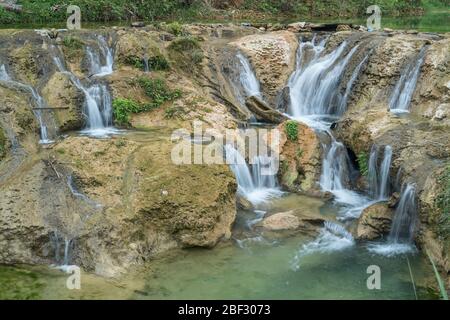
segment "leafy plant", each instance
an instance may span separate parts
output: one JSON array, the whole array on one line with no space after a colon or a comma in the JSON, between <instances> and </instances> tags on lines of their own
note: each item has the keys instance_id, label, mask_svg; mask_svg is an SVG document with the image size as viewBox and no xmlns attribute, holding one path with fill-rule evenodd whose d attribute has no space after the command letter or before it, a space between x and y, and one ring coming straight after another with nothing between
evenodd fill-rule
<instances>
[{"instance_id":1,"label":"leafy plant","mask_svg":"<svg viewBox=\"0 0 450 320\"><path fill-rule=\"evenodd\" d=\"M148 60L149 68L152 70L166 70L170 68L169 63L166 58L162 55L157 55L153 57L152 57Z\"/></svg>"},{"instance_id":2,"label":"leafy plant","mask_svg":"<svg viewBox=\"0 0 450 320\"><path fill-rule=\"evenodd\" d=\"M164 80L160 79L139 78L138 82L142 89L143 88L146 94L152 101L149 107L152 108L158 107L165 102L173 100L178 98L182 95L180 90L171 90L167 85Z\"/></svg>"},{"instance_id":3,"label":"leafy plant","mask_svg":"<svg viewBox=\"0 0 450 320\"><path fill-rule=\"evenodd\" d=\"M124 60L124 63L128 65L133 66L138 69L143 69L144 67L144 65L142 59L136 56L132 55L131 56L127 56Z\"/></svg>"},{"instance_id":4,"label":"leafy plant","mask_svg":"<svg viewBox=\"0 0 450 320\"><path fill-rule=\"evenodd\" d=\"M187 36L185 37L181 37L176 39L170 44L168 48L175 51L182 52L188 51L201 48L197 38L191 36Z\"/></svg>"},{"instance_id":5,"label":"leafy plant","mask_svg":"<svg viewBox=\"0 0 450 320\"><path fill-rule=\"evenodd\" d=\"M167 25L168 31L176 36L180 36L182 33L182 26L179 22L175 21L175 22L170 23Z\"/></svg>"},{"instance_id":6,"label":"leafy plant","mask_svg":"<svg viewBox=\"0 0 450 320\"><path fill-rule=\"evenodd\" d=\"M121 125L129 125L130 118L130 114L139 112L141 110L141 106L136 102L132 100L128 99L124 99L118 98L113 101L113 111L114 117L116 124Z\"/></svg>"},{"instance_id":7,"label":"leafy plant","mask_svg":"<svg viewBox=\"0 0 450 320\"><path fill-rule=\"evenodd\" d=\"M360 152L357 156L357 161L360 171L361 175L366 177L368 176L369 168L368 162L369 162L367 153L365 152Z\"/></svg>"},{"instance_id":8,"label":"leafy plant","mask_svg":"<svg viewBox=\"0 0 450 320\"><path fill-rule=\"evenodd\" d=\"M5 136L3 132L0 127L0 159L1 159L5 156L6 150L6 143L7 141Z\"/></svg>"},{"instance_id":9,"label":"leafy plant","mask_svg":"<svg viewBox=\"0 0 450 320\"><path fill-rule=\"evenodd\" d=\"M449 300L448 297L448 295L443 281L440 275L432 258L428 251L426 251L427 254L430 261L432 265L435 276L437 281L442 298L442 300Z\"/></svg>"},{"instance_id":10,"label":"leafy plant","mask_svg":"<svg viewBox=\"0 0 450 320\"><path fill-rule=\"evenodd\" d=\"M285 129L288 139L292 141L297 141L298 137L298 124L296 121L290 120L286 122Z\"/></svg>"},{"instance_id":11,"label":"leafy plant","mask_svg":"<svg viewBox=\"0 0 450 320\"><path fill-rule=\"evenodd\" d=\"M63 39L63 45L69 49L78 50L82 49L84 44L83 43L82 41L74 37L70 36L65 36Z\"/></svg>"}]
</instances>

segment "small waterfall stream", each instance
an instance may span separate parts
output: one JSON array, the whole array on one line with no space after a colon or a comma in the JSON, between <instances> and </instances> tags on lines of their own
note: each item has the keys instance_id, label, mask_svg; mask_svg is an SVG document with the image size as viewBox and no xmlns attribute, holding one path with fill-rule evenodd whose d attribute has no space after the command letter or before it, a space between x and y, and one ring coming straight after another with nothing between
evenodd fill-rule
<instances>
[{"instance_id":1,"label":"small waterfall stream","mask_svg":"<svg viewBox=\"0 0 450 320\"><path fill-rule=\"evenodd\" d=\"M49 108L47 104L40 94L37 91L37 90L30 85L26 84L13 80L7 71L5 65L1 64L0 67L0 81L2 81L6 84L15 88L23 90L30 94L34 105L33 112L35 116L38 121L40 129L40 144L46 144L53 143L53 139L56 138L56 127L53 123L53 128L54 133L52 134L49 133L49 124L51 121L50 117L46 117L45 113L45 109Z\"/></svg>"},{"instance_id":2,"label":"small waterfall stream","mask_svg":"<svg viewBox=\"0 0 450 320\"><path fill-rule=\"evenodd\" d=\"M427 46L424 46L421 50L416 59L411 62L402 73L400 78L397 83L394 89L389 102L389 107L391 112L396 113L408 113L410 104L415 90L420 73L421 67L424 61L427 49Z\"/></svg>"},{"instance_id":3,"label":"small waterfall stream","mask_svg":"<svg viewBox=\"0 0 450 320\"><path fill-rule=\"evenodd\" d=\"M411 244L413 241L416 224L417 215L416 192L415 185L407 184L404 188L402 192L400 200L395 213L391 229L389 236L389 242L394 243L402 243Z\"/></svg>"},{"instance_id":4,"label":"small waterfall stream","mask_svg":"<svg viewBox=\"0 0 450 320\"><path fill-rule=\"evenodd\" d=\"M389 179L390 169L392 158L392 149L389 145L384 147L384 152L383 159L380 166L379 163L379 146L373 145L371 151L369 161L368 175L369 185L369 191L370 195L373 199L381 201L386 200L389 196L389 186L390 182Z\"/></svg>"},{"instance_id":5,"label":"small waterfall stream","mask_svg":"<svg viewBox=\"0 0 450 320\"><path fill-rule=\"evenodd\" d=\"M278 186L276 174L266 175L263 169L269 167L271 162L274 160L270 157L261 155L254 158L249 166L242 154L231 145L226 145L225 148L226 160L236 177L238 184L238 192L255 205L263 203L275 197L280 196L282 193Z\"/></svg>"},{"instance_id":6,"label":"small waterfall stream","mask_svg":"<svg viewBox=\"0 0 450 320\"><path fill-rule=\"evenodd\" d=\"M98 39L97 43L99 47L99 52L97 52L90 46L86 47L86 52L89 60L90 66L90 74L94 76L99 77L105 76L113 73L113 51L108 45L105 39L101 34L96 38Z\"/></svg>"},{"instance_id":7,"label":"small waterfall stream","mask_svg":"<svg viewBox=\"0 0 450 320\"><path fill-rule=\"evenodd\" d=\"M242 68L240 72L240 81L243 88L247 97L254 96L261 96L260 85L252 68L247 58L243 54L239 52L236 56L238 59Z\"/></svg>"},{"instance_id":8,"label":"small waterfall stream","mask_svg":"<svg viewBox=\"0 0 450 320\"><path fill-rule=\"evenodd\" d=\"M87 120L86 128L82 130L82 134L84 134L95 137L107 137L112 134L117 133L117 129L113 128L112 109L112 99L107 85L96 80L92 80L86 85L74 74L67 70L59 51L53 44L49 44L50 51L53 57L53 60L59 71L69 76L73 84L82 92L85 97L85 105L84 110ZM99 76L109 74L106 72L112 71L112 61L106 60L109 63L101 68L100 64L95 64L94 69L101 72L94 75ZM99 36L99 42L102 53L103 52L112 59L111 49L107 47L106 42L103 37ZM88 57L94 57L92 61L100 61L99 56L87 46L86 50Z\"/></svg>"},{"instance_id":9,"label":"small waterfall stream","mask_svg":"<svg viewBox=\"0 0 450 320\"><path fill-rule=\"evenodd\" d=\"M411 184L406 184L403 188L399 202L395 211L389 235L386 243L368 245L368 250L375 253L389 257L413 252L417 251L414 245L414 236L416 229L418 216L417 218L416 187Z\"/></svg>"}]
</instances>

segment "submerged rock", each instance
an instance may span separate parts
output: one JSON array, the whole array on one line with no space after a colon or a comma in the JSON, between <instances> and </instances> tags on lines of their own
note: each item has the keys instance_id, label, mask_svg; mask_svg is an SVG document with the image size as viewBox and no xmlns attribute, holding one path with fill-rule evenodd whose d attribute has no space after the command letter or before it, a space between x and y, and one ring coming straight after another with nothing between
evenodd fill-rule
<instances>
[{"instance_id":1,"label":"submerged rock","mask_svg":"<svg viewBox=\"0 0 450 320\"><path fill-rule=\"evenodd\" d=\"M293 215L291 210L290 212L286 212L278 213L272 215L266 218L262 221L262 226L266 229L271 231L288 230L295 230L300 226L300 222L297 216Z\"/></svg>"}]
</instances>

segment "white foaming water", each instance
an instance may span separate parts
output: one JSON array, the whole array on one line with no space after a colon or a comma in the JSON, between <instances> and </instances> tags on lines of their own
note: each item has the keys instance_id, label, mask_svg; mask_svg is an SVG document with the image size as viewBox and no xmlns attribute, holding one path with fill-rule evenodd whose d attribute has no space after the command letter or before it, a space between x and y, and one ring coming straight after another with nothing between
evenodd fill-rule
<instances>
[{"instance_id":1,"label":"white foaming water","mask_svg":"<svg viewBox=\"0 0 450 320\"><path fill-rule=\"evenodd\" d=\"M268 201L273 198L281 196L284 193L277 187L276 175L266 175L262 174L262 168L268 166L272 160L270 157L264 156L255 157L251 166L247 164L244 157L240 153L240 152L230 145L225 145L226 160L236 177L238 185L238 192L255 205L257 205Z\"/></svg>"},{"instance_id":2,"label":"white foaming water","mask_svg":"<svg viewBox=\"0 0 450 320\"><path fill-rule=\"evenodd\" d=\"M388 145L384 147L384 154L382 162L380 166L378 166L379 152L379 148L375 145L373 145L371 151L369 161L368 175L369 185L369 191L372 198L377 200L382 201L387 199L389 195L389 179L390 167L392 159L392 148Z\"/></svg>"},{"instance_id":3,"label":"white foaming water","mask_svg":"<svg viewBox=\"0 0 450 320\"><path fill-rule=\"evenodd\" d=\"M338 224L332 222L326 221L317 238L314 240L303 245L294 257L291 262L291 266L293 270L298 270L300 267L302 258L308 255L316 253L329 253L344 250L354 246L355 242L351 234L342 226Z\"/></svg>"},{"instance_id":4,"label":"white foaming water","mask_svg":"<svg viewBox=\"0 0 450 320\"><path fill-rule=\"evenodd\" d=\"M425 45L421 50L415 61L409 64L402 74L395 87L390 99L389 103L390 111L394 113L408 113L410 104L415 90L420 72L421 67L424 61L427 48Z\"/></svg>"},{"instance_id":5,"label":"white foaming water","mask_svg":"<svg viewBox=\"0 0 450 320\"><path fill-rule=\"evenodd\" d=\"M241 66L240 77L240 81L245 91L247 97L254 96L261 96L261 93L259 81L257 79L248 59L239 52L236 56L239 61Z\"/></svg>"},{"instance_id":6,"label":"white foaming water","mask_svg":"<svg viewBox=\"0 0 450 320\"><path fill-rule=\"evenodd\" d=\"M316 45L316 35L315 33L311 41L304 41L303 42L301 38L300 41L296 56L296 70L293 72L288 81L288 86L292 88L295 83L297 82L305 67L308 65L309 61L314 61L318 58L325 48L326 38L321 41Z\"/></svg>"},{"instance_id":7,"label":"white foaming water","mask_svg":"<svg viewBox=\"0 0 450 320\"><path fill-rule=\"evenodd\" d=\"M356 46L344 57L338 62L344 51L347 43L343 42L338 48L329 54L321 57L319 53L303 70L300 70L299 74L293 76L289 84L291 103L290 112L293 117L300 117L306 115L321 115L334 114L339 105L337 92L338 87L345 68L358 47ZM320 53L324 50L320 48L316 50Z\"/></svg>"},{"instance_id":8,"label":"white foaming water","mask_svg":"<svg viewBox=\"0 0 450 320\"><path fill-rule=\"evenodd\" d=\"M86 52L88 56L90 64L90 71L92 75L99 77L108 75L113 73L113 54L112 50L108 45L104 37L100 35L98 37L98 44L100 52L98 53L94 51L91 47L86 47ZM102 57L104 61L104 65L102 62Z\"/></svg>"},{"instance_id":9,"label":"white foaming water","mask_svg":"<svg viewBox=\"0 0 450 320\"><path fill-rule=\"evenodd\" d=\"M417 216L416 195L416 190L414 185L407 184L403 191L398 205L395 213L391 229L389 236L389 241L395 243L412 243L413 241L416 225Z\"/></svg>"},{"instance_id":10,"label":"white foaming water","mask_svg":"<svg viewBox=\"0 0 450 320\"><path fill-rule=\"evenodd\" d=\"M366 249L370 252L380 255L388 257L394 257L399 255L416 253L417 249L414 245L410 244L394 243L386 243L382 244L369 244Z\"/></svg>"},{"instance_id":11,"label":"white foaming water","mask_svg":"<svg viewBox=\"0 0 450 320\"><path fill-rule=\"evenodd\" d=\"M416 191L414 186L408 183L404 188L398 205L394 215L390 233L388 237L388 242L383 244L372 244L368 246L368 251L378 254L390 257L402 254L413 253L417 250L413 243L417 220Z\"/></svg>"},{"instance_id":12,"label":"white foaming water","mask_svg":"<svg viewBox=\"0 0 450 320\"><path fill-rule=\"evenodd\" d=\"M53 60L59 71L69 76L72 82L85 96L85 114L87 118L87 123L86 128L81 131L81 134L99 138L105 138L120 131L112 126L112 102L110 92L105 84L95 83L88 87L87 87L71 72L66 69L58 53L58 50L52 45L50 45L51 50L50 51L53 57ZM104 41L103 36L98 38Z\"/></svg>"},{"instance_id":13,"label":"white foaming water","mask_svg":"<svg viewBox=\"0 0 450 320\"><path fill-rule=\"evenodd\" d=\"M43 117L43 112L42 108L46 108L47 105L43 98L39 94L32 86L25 84L19 82L11 79L11 78L7 72L5 65L0 65L0 81L3 81L15 87L17 87L28 92L31 96L35 104L36 109L32 110L35 116L39 123L40 131L40 141L38 141L42 144L49 144L55 142L49 138L48 129Z\"/></svg>"}]
</instances>

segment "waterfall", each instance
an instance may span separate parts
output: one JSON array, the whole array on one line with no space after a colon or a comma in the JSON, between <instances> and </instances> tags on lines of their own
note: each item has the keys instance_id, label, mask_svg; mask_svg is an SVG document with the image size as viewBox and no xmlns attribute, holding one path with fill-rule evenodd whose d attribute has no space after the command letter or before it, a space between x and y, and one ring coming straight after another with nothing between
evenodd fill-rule
<instances>
[{"instance_id":1,"label":"waterfall","mask_svg":"<svg viewBox=\"0 0 450 320\"><path fill-rule=\"evenodd\" d=\"M112 127L113 123L112 116L112 101L110 93L106 85L101 83L93 83L86 87L73 73L67 70L63 63L58 50L54 45L49 45L50 50L49 50L53 57L53 60L59 71L69 76L71 81L83 94L85 98L84 112L87 118L87 123L85 129L81 131L84 134L95 137L106 137L111 134L117 133L116 129ZM103 48L106 44L102 36L98 38L103 40L104 43ZM90 49L86 48L89 56Z\"/></svg>"},{"instance_id":2,"label":"waterfall","mask_svg":"<svg viewBox=\"0 0 450 320\"><path fill-rule=\"evenodd\" d=\"M409 244L413 242L415 228L416 226L417 211L416 198L416 190L414 185L407 184L402 192L398 206L395 212L394 218L392 224L391 230L389 236L389 241L393 243L407 243Z\"/></svg>"},{"instance_id":3,"label":"waterfall","mask_svg":"<svg viewBox=\"0 0 450 320\"><path fill-rule=\"evenodd\" d=\"M351 93L355 82L359 76L363 67L367 61L370 55L366 55L365 57L359 64L355 69L348 83L347 83L345 92L343 97L340 102L339 106L336 113L340 115L343 115L347 107L348 99Z\"/></svg>"},{"instance_id":4,"label":"waterfall","mask_svg":"<svg viewBox=\"0 0 450 320\"><path fill-rule=\"evenodd\" d=\"M147 55L145 55L143 59L144 68L144 72L148 73L149 72L150 72L149 60Z\"/></svg>"},{"instance_id":5,"label":"waterfall","mask_svg":"<svg viewBox=\"0 0 450 320\"><path fill-rule=\"evenodd\" d=\"M94 48L87 46L86 51L90 65L90 74L99 77L107 75L113 73L113 54L112 50L108 45L104 37L99 34L98 38L99 53L92 49Z\"/></svg>"},{"instance_id":6,"label":"waterfall","mask_svg":"<svg viewBox=\"0 0 450 320\"><path fill-rule=\"evenodd\" d=\"M417 57L414 61L409 64L403 72L395 87L390 99L389 104L390 111L394 113L405 113L409 112L409 108L417 83L420 72L421 67L424 61L427 48L425 45L421 50Z\"/></svg>"},{"instance_id":7,"label":"waterfall","mask_svg":"<svg viewBox=\"0 0 450 320\"><path fill-rule=\"evenodd\" d=\"M40 144L48 144L53 142L49 136L48 127L44 118L44 114L43 109L48 108L48 107L44 99L40 95L35 88L29 85L21 83L17 81L13 80L7 72L5 65L1 64L0 67L0 81L3 81L13 87L18 88L25 91L29 93L32 99L35 106L33 112L35 116L38 121L40 129Z\"/></svg>"},{"instance_id":8,"label":"waterfall","mask_svg":"<svg viewBox=\"0 0 450 320\"><path fill-rule=\"evenodd\" d=\"M368 246L368 250L377 254L383 255L388 257L415 252L416 249L413 243L417 222L417 213L416 192L415 185L407 184L403 188L399 203L395 212L387 243L377 244L371 244Z\"/></svg>"},{"instance_id":9,"label":"waterfall","mask_svg":"<svg viewBox=\"0 0 450 320\"><path fill-rule=\"evenodd\" d=\"M343 205L340 219L353 219L359 217L363 209L372 203L370 199L349 189L352 174L354 169L346 148L343 144L335 139L329 129L332 120L339 118L345 110L348 98L354 83L357 79L363 66L367 60L367 56L357 65L347 85L346 92L343 97L339 92L343 76L349 62L359 47L355 46L345 54L347 44L346 40L330 53L323 55L326 39L316 45L315 36L311 42L301 42L297 54L296 69L289 79L290 95L291 102L290 107L290 116L315 129L317 134L330 136L323 145L324 153L320 185L323 191L331 192L334 196L335 201Z\"/></svg>"},{"instance_id":10,"label":"waterfall","mask_svg":"<svg viewBox=\"0 0 450 320\"><path fill-rule=\"evenodd\" d=\"M240 73L240 81L243 88L247 97L254 96L261 96L260 85L252 68L248 59L239 52L236 56L240 63L241 68Z\"/></svg>"},{"instance_id":11,"label":"waterfall","mask_svg":"<svg viewBox=\"0 0 450 320\"><path fill-rule=\"evenodd\" d=\"M388 145L384 147L384 154L383 159L380 166L378 166L379 156L379 148L375 145L373 145L371 151L369 161L368 175L369 185L369 192L371 197L376 200L382 201L387 199L389 195L389 179L390 167L392 159L392 148Z\"/></svg>"},{"instance_id":12,"label":"waterfall","mask_svg":"<svg viewBox=\"0 0 450 320\"><path fill-rule=\"evenodd\" d=\"M299 45L296 55L296 70L293 72L288 81L288 85L291 89L299 78L303 71L305 66L307 66L309 61L314 61L318 58L325 48L325 45L327 38L324 39L317 44L316 43L316 35L315 33L311 41L302 41L302 38L300 38Z\"/></svg>"},{"instance_id":13,"label":"waterfall","mask_svg":"<svg viewBox=\"0 0 450 320\"><path fill-rule=\"evenodd\" d=\"M278 187L276 175L264 175L262 169L268 167L273 159L267 156L258 156L254 157L251 165L247 164L240 152L230 145L225 146L226 161L230 166L237 179L238 187L238 192L255 205L265 202L272 198L279 196L282 194Z\"/></svg>"},{"instance_id":14,"label":"waterfall","mask_svg":"<svg viewBox=\"0 0 450 320\"><path fill-rule=\"evenodd\" d=\"M60 236L57 230L56 229L53 233L52 240L55 251L55 258L54 256L55 261L58 265L59 269L63 270L70 265L71 259L71 254L73 247L73 243L74 245L73 239L68 238L64 236L65 237ZM63 240L64 246L62 259L61 256L61 240Z\"/></svg>"},{"instance_id":15,"label":"waterfall","mask_svg":"<svg viewBox=\"0 0 450 320\"><path fill-rule=\"evenodd\" d=\"M303 70L298 75L294 75L290 81L291 115L297 118L310 115L318 116L327 115L335 115L339 106L337 91L343 74L348 63L353 55L357 51L358 46L353 47L338 63L338 58L341 58L348 43L344 41L339 47L329 54L325 56L316 55ZM322 52L319 47L317 51Z\"/></svg>"}]
</instances>

